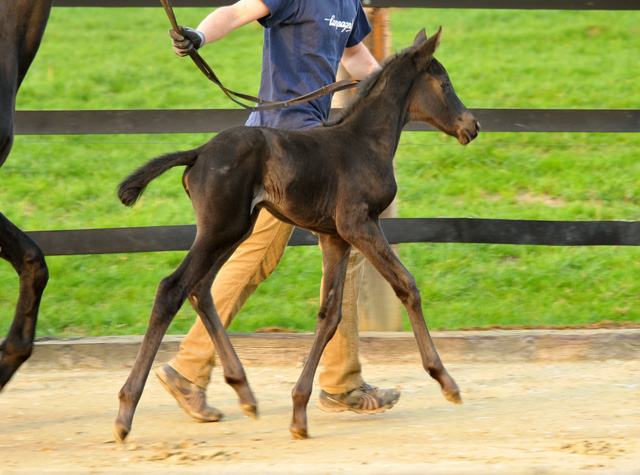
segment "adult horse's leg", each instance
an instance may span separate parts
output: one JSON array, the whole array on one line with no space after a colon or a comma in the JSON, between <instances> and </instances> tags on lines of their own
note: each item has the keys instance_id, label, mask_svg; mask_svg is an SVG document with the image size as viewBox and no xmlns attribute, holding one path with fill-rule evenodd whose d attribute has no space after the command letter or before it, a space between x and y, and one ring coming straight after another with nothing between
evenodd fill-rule
<instances>
[{"instance_id":1,"label":"adult horse's leg","mask_svg":"<svg viewBox=\"0 0 640 475\"><path fill-rule=\"evenodd\" d=\"M42 295L48 279L48 272L42 251L38 245L0 213L0 258L7 260L18 273L20 281L20 290L14 318L7 337L0 346L0 392L18 368L31 355L38 311ZM0 95L0 167L4 163L10 152L13 142L13 124L16 94L38 49L51 9L51 0L0 0Z\"/></svg>"},{"instance_id":2,"label":"adult horse's leg","mask_svg":"<svg viewBox=\"0 0 640 475\"><path fill-rule=\"evenodd\" d=\"M48 271L43 254L38 245L9 221L5 216L0 213L0 257L10 262L18 274L20 283L19 295L14 318L7 337L0 346L0 392L22 363L28 359L32 352L38 311L43 292L48 280Z\"/></svg>"},{"instance_id":3,"label":"adult horse's leg","mask_svg":"<svg viewBox=\"0 0 640 475\"><path fill-rule=\"evenodd\" d=\"M251 390L243 367L231 343L224 327L215 308L211 292L211 287L218 269L212 269L209 273L196 287L188 297L189 301L202 320L210 335L220 358L226 383L232 387L238 395L243 413L255 419L258 415L257 402ZM223 258L221 262L226 262L227 258Z\"/></svg>"},{"instance_id":4,"label":"adult horse's leg","mask_svg":"<svg viewBox=\"0 0 640 475\"><path fill-rule=\"evenodd\" d=\"M323 351L325 347L335 333L341 317L341 308L344 283L351 246L339 236L319 235L319 240L323 258L323 281L321 301L321 306L317 316L317 324L313 343L308 357L301 374L292 392L293 404L293 415L290 430L295 439L303 439L308 438L306 410L312 390L313 379Z\"/></svg>"},{"instance_id":5,"label":"adult horse's leg","mask_svg":"<svg viewBox=\"0 0 640 475\"><path fill-rule=\"evenodd\" d=\"M443 394L447 400L458 404L462 403L458 387L453 379L448 373L442 363L431 338L427 327L422 309L421 297L414 278L399 260L388 243L377 221L368 220L357 227L351 228L354 232L349 234L348 240L362 253L391 285L398 297L406 308L421 356L424 368L441 386Z\"/></svg>"}]
</instances>

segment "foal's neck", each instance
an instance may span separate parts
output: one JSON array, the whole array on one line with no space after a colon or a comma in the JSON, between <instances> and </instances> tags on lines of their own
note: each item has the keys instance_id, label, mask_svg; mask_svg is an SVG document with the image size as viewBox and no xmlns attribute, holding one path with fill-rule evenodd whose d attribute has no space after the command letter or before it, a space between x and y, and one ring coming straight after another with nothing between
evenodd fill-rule
<instances>
[{"instance_id":1,"label":"foal's neck","mask_svg":"<svg viewBox=\"0 0 640 475\"><path fill-rule=\"evenodd\" d=\"M398 145L402 129L408 122L408 97L417 73L416 69L409 57L397 57L386 64L375 82L364 95L358 101L348 113L348 117L344 117L344 123L355 128L362 137L362 141L367 141L375 145L382 159L392 160Z\"/></svg>"}]
</instances>

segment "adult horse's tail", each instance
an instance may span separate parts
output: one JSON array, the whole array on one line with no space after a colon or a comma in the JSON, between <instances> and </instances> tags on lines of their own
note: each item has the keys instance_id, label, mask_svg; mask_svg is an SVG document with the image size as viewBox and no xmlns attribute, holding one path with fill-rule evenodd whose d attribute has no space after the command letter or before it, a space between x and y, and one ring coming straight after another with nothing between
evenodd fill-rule
<instances>
[{"instance_id":1,"label":"adult horse's tail","mask_svg":"<svg viewBox=\"0 0 640 475\"><path fill-rule=\"evenodd\" d=\"M149 183L173 167L192 165L198 157L199 148L191 150L171 153L153 159L135 171L122 181L118 189L118 196L121 202L127 206L133 206L144 190Z\"/></svg>"}]
</instances>

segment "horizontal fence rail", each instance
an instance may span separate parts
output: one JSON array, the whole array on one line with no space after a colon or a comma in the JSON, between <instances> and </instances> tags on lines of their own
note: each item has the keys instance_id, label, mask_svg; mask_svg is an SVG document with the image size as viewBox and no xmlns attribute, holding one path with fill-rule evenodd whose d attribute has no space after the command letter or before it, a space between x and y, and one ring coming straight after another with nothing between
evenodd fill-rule
<instances>
[{"instance_id":1,"label":"horizontal fence rail","mask_svg":"<svg viewBox=\"0 0 640 475\"><path fill-rule=\"evenodd\" d=\"M381 226L390 244L405 243L463 243L568 246L640 246L640 222L610 221L561 221L454 218L381 218ZM196 225L167 226L26 232L49 256L174 251L189 250L196 236ZM296 227L288 246L317 245L317 237L308 231Z\"/></svg>"},{"instance_id":2,"label":"horizontal fence rail","mask_svg":"<svg viewBox=\"0 0 640 475\"><path fill-rule=\"evenodd\" d=\"M197 133L218 132L235 125L243 125L248 117L249 111L237 109L150 109L146 110L24 110L16 112L15 125L15 133L19 135L78 134L144 134L167 133ZM481 125L483 132L640 132L640 110L626 109L606 109L602 110L576 109L470 109ZM404 130L411 131L433 131L437 129L425 123L414 122L407 125ZM332 115L340 113L334 109Z\"/></svg>"},{"instance_id":3,"label":"horizontal fence rail","mask_svg":"<svg viewBox=\"0 0 640 475\"><path fill-rule=\"evenodd\" d=\"M471 9L524 9L575 10L640 10L637 0L362 0L363 6L374 7L419 8L448 8ZM53 5L57 7L155 7L159 5L159 1L155 0L54 0ZM217 7L231 4L231 0L172 0L173 7Z\"/></svg>"},{"instance_id":4,"label":"horizontal fence rail","mask_svg":"<svg viewBox=\"0 0 640 475\"><path fill-rule=\"evenodd\" d=\"M556 221L455 218L390 218L381 220L381 226L390 243L434 242L566 246L640 246L640 222L612 221ZM244 124L249 112L235 109L198 109L185 110L16 111L15 132L20 135L78 134L205 133L218 132L230 126ZM196 234L196 225L42 231L27 232L39 244L47 255L74 255L172 251L184 251L190 249ZM472 109L484 132L640 132L640 110L630 109L599 110L581 109ZM362 0L363 5L373 7L549 10L640 10L640 0ZM159 0L54 0L54 7L159 7ZM216 7L229 4L229 0L171 0L175 7ZM317 236L296 227L289 244L293 246L317 244ZM404 130L435 130L426 124L411 123Z\"/></svg>"}]
</instances>

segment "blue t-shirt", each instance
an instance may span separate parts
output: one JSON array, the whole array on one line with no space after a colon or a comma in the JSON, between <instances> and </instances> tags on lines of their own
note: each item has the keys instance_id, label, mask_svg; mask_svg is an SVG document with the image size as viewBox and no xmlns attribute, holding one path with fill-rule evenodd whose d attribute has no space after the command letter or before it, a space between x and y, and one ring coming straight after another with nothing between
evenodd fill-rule
<instances>
[{"instance_id":1,"label":"blue t-shirt","mask_svg":"<svg viewBox=\"0 0 640 475\"><path fill-rule=\"evenodd\" d=\"M259 97L273 101L279 101L294 98L335 82L337 70L345 48L357 45L369 34L371 28L359 0L263 0L270 11L270 15L259 20L264 27L264 37L261 82ZM327 96L302 104L280 109L252 112L246 125L298 129L313 127L328 119L331 105L331 96Z\"/></svg>"}]
</instances>

